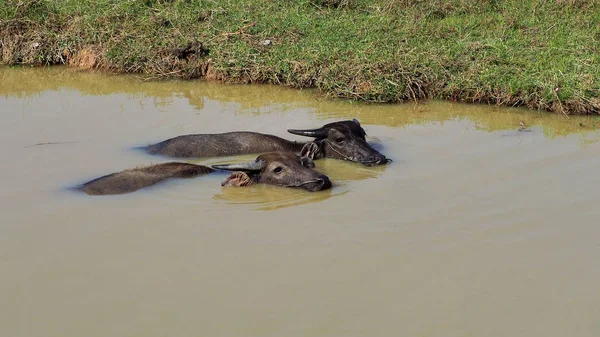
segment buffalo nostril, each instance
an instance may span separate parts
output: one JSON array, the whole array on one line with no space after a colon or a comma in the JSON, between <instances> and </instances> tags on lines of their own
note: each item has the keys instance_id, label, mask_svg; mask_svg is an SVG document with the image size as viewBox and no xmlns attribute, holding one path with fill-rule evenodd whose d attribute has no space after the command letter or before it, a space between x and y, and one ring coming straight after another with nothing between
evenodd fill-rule
<instances>
[{"instance_id":1,"label":"buffalo nostril","mask_svg":"<svg viewBox=\"0 0 600 337\"><path fill-rule=\"evenodd\" d=\"M362 157L366 159L364 159L360 161L359 162L367 166L370 166L383 164L387 162L386 156L379 154L376 155L372 155L367 157Z\"/></svg>"},{"instance_id":2,"label":"buffalo nostril","mask_svg":"<svg viewBox=\"0 0 600 337\"><path fill-rule=\"evenodd\" d=\"M382 162L382 157L376 156L370 156L368 159L368 161L373 163L377 164L381 162Z\"/></svg>"},{"instance_id":3,"label":"buffalo nostril","mask_svg":"<svg viewBox=\"0 0 600 337\"><path fill-rule=\"evenodd\" d=\"M331 187L332 186L331 182L327 176L322 176L316 179L318 184L320 185L322 189L326 189Z\"/></svg>"}]
</instances>

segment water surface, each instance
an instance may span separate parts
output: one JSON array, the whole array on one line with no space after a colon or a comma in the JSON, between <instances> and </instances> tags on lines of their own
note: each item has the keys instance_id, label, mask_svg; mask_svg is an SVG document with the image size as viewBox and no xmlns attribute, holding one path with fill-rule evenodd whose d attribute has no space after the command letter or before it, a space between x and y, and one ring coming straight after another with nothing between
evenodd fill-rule
<instances>
[{"instance_id":1,"label":"water surface","mask_svg":"<svg viewBox=\"0 0 600 337\"><path fill-rule=\"evenodd\" d=\"M600 336L600 298L598 176L600 165L598 118L577 118L515 109L434 102L400 105L367 105L323 99L313 92L267 86L237 86L195 81L147 82L132 76L109 76L66 69L0 69L0 215L0 333L13 337L98 336ZM126 195L95 197L75 193L67 188L115 171L167 160L147 155L133 148L184 134L248 130L301 139L285 132L285 128L307 128L354 117L360 120L374 145L394 161L389 166L372 168L333 160L317 160L317 167L334 181L333 190L315 193L265 186L221 188L224 173L169 182ZM190 161L207 164L252 159L253 155ZM522 120L531 132L517 131Z\"/></svg>"}]
</instances>

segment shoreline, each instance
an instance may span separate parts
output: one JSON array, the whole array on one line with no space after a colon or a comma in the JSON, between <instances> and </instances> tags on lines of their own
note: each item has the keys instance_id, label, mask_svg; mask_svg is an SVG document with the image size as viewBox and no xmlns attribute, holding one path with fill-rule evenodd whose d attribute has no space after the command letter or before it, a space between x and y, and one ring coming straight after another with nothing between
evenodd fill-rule
<instances>
[{"instance_id":1,"label":"shoreline","mask_svg":"<svg viewBox=\"0 0 600 337\"><path fill-rule=\"evenodd\" d=\"M317 89L326 96L376 103L397 103L429 99L523 107L568 115L600 114L600 44L600 5L593 1L547 3L535 1L508 1L501 5L491 2L472 3L459 1L441 6L435 1L317 1L280 4L267 1L230 1L228 7L201 1L138 1L118 3L68 0L61 2L39 0L21 1L8 0L0 10L0 52L2 65L52 65L63 64L83 69L100 69L114 73L131 73L144 75L147 79L198 78L234 83L265 83L297 88Z\"/></svg>"}]
</instances>

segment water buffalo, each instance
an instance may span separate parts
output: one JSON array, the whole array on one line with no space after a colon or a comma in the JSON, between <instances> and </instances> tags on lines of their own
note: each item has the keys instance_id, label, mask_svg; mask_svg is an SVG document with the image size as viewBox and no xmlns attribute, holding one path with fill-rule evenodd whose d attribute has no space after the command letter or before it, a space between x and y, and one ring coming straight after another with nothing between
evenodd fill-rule
<instances>
[{"instance_id":1,"label":"water buffalo","mask_svg":"<svg viewBox=\"0 0 600 337\"><path fill-rule=\"evenodd\" d=\"M145 147L150 154L157 154L172 157L211 157L281 151L291 151L313 159L330 158L345 160L361 163L368 166L384 164L391 161L370 146L365 139L366 133L357 119L350 121L340 121L327 124L320 128L308 130L288 130L289 133L315 138L309 142L300 142L290 141L276 136L252 132L232 132L217 134L197 134L180 136L166 140L162 142Z\"/></svg>"},{"instance_id":2,"label":"water buffalo","mask_svg":"<svg viewBox=\"0 0 600 337\"><path fill-rule=\"evenodd\" d=\"M310 158L298 156L297 154L289 152L273 152L259 155L255 161L245 163L216 165L212 165L213 168L222 170L235 171L222 184L222 186L246 186L260 183L287 187L300 188L312 192L331 188L331 182L327 176L312 170L314 163Z\"/></svg>"},{"instance_id":3,"label":"water buffalo","mask_svg":"<svg viewBox=\"0 0 600 337\"><path fill-rule=\"evenodd\" d=\"M89 195L109 195L130 193L170 178L189 178L213 172L217 169L235 171L223 182L221 186L246 186L259 183L288 187L302 188L308 191L317 191L331 188L331 183L328 177L313 170L314 164L310 158L300 156L290 152L275 152L260 155L255 161L248 163L213 165L213 168L187 163L171 162L130 169L97 178L78 187Z\"/></svg>"}]
</instances>

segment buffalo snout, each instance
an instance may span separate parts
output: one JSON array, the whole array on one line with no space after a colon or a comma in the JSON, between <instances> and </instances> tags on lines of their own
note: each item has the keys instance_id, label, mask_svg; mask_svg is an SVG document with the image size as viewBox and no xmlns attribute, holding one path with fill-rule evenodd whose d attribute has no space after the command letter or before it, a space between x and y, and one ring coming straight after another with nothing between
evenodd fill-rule
<instances>
[{"instance_id":1,"label":"buffalo snout","mask_svg":"<svg viewBox=\"0 0 600 337\"><path fill-rule=\"evenodd\" d=\"M392 160L387 159L384 155L378 153L377 155L373 155L368 157L367 160L366 160L361 163L367 166L383 165L391 161Z\"/></svg>"},{"instance_id":2,"label":"buffalo snout","mask_svg":"<svg viewBox=\"0 0 600 337\"><path fill-rule=\"evenodd\" d=\"M329 189L333 186L329 178L325 175L320 174L313 180L304 183L299 186L300 187L310 192L314 192Z\"/></svg>"}]
</instances>

